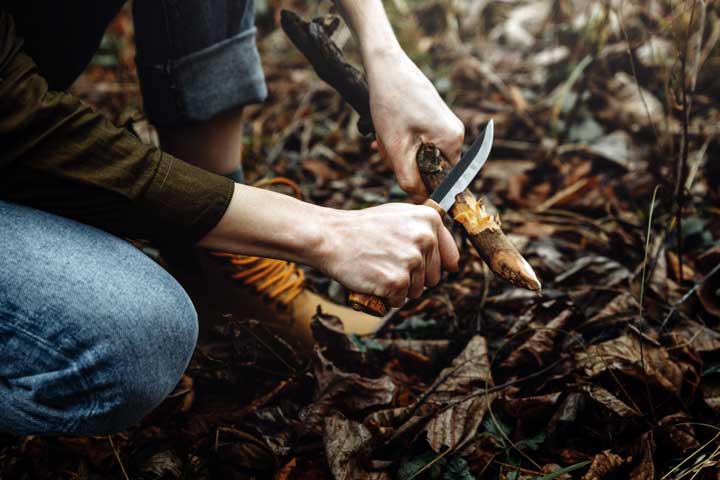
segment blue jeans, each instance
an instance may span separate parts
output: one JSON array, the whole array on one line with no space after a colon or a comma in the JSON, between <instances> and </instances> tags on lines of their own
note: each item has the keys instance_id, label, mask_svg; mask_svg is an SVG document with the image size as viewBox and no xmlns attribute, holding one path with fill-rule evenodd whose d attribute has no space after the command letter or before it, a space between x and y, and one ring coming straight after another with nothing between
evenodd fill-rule
<instances>
[{"instance_id":1,"label":"blue jeans","mask_svg":"<svg viewBox=\"0 0 720 480\"><path fill-rule=\"evenodd\" d=\"M185 291L167 272L129 243L100 230L44 212L0 201L0 432L24 434L105 434L117 432L138 421L161 402L174 388L188 364L196 342L198 331L196 312Z\"/></svg>"}]
</instances>

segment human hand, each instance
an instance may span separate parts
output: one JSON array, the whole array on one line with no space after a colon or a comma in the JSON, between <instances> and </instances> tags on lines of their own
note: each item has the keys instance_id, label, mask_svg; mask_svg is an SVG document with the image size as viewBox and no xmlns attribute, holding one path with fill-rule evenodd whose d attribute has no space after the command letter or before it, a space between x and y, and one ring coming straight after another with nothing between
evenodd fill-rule
<instances>
[{"instance_id":1,"label":"human hand","mask_svg":"<svg viewBox=\"0 0 720 480\"><path fill-rule=\"evenodd\" d=\"M351 290L374 295L387 299L392 306L400 306L407 298L419 298L425 286L431 287L437 285L441 277L441 268L456 272L459 256L457 246L436 211L427 206L396 203L354 211L327 210L323 216L326 229L324 245L314 252L317 257L313 264Z\"/></svg>"},{"instance_id":2,"label":"human hand","mask_svg":"<svg viewBox=\"0 0 720 480\"><path fill-rule=\"evenodd\" d=\"M434 143L453 165L460 157L464 135L464 126L444 102L432 84L410 59L400 50L390 50L373 56L371 61L365 61L369 87L371 114L377 137L378 148L382 156L393 168L399 185L418 204L428 196L421 179L416 163L416 153L422 143Z\"/></svg>"}]
</instances>

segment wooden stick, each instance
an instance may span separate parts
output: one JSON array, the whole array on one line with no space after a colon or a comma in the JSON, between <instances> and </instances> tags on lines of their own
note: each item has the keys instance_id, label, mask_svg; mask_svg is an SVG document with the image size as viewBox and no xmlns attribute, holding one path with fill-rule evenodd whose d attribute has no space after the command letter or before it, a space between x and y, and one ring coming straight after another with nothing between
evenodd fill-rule
<instances>
[{"instance_id":1,"label":"wooden stick","mask_svg":"<svg viewBox=\"0 0 720 480\"><path fill-rule=\"evenodd\" d=\"M342 52L327 33L337 25L321 20L306 22L293 12L284 9L281 14L281 26L295 46L304 54L320 77L334 88L361 116L358 127L363 134L374 132L370 113L368 85L362 73L347 62ZM538 291L541 285L531 267L501 230L499 217L490 215L485 211L483 199L476 200L473 194L467 189L456 196L456 202L449 212L454 220L462 225L479 254L495 274L516 286ZM449 173L451 166L435 145L425 144L419 148L416 159L421 176L428 191L433 191ZM364 294L351 294L350 301L354 308L378 315L385 315L387 305L382 299Z\"/></svg>"},{"instance_id":2,"label":"wooden stick","mask_svg":"<svg viewBox=\"0 0 720 480\"><path fill-rule=\"evenodd\" d=\"M537 291L541 289L541 285L532 268L502 231L499 217L491 215L486 212L482 198L476 199L470 190L466 189L456 196L456 200L449 213L454 220L462 225L466 232L470 241L476 249L481 258L485 261L493 272L513 285L531 290ZM431 144L423 144L417 152L417 164L426 189L432 191L439 186L448 174L452 167L442 154L438 148Z\"/></svg>"}]
</instances>

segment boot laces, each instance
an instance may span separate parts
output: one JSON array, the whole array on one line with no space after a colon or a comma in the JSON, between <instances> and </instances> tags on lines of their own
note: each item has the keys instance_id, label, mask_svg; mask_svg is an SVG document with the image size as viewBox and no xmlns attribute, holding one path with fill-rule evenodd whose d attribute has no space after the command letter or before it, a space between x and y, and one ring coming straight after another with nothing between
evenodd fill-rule
<instances>
[{"instance_id":1,"label":"boot laces","mask_svg":"<svg viewBox=\"0 0 720 480\"><path fill-rule=\"evenodd\" d=\"M225 252L210 252L214 256L224 258L233 266L236 271L231 278L241 281L245 285L252 286L255 290L269 298L288 306L295 298L303 292L305 275L303 270L298 267L295 263L283 260L241 255ZM257 187L263 187L280 184L289 186L297 198L302 198L301 188L292 180L284 177L274 177L276 178L261 180L253 185Z\"/></svg>"}]
</instances>

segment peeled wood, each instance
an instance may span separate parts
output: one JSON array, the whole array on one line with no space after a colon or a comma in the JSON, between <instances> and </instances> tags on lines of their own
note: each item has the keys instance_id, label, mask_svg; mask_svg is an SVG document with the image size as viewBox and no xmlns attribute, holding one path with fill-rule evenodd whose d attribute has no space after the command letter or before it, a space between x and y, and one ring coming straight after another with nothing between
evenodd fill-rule
<instances>
[{"instance_id":1,"label":"peeled wood","mask_svg":"<svg viewBox=\"0 0 720 480\"><path fill-rule=\"evenodd\" d=\"M502 231L499 217L491 215L486 212L482 198L477 199L467 188L457 196L454 204L449 213L453 219L464 227L469 239L481 257L495 274L516 286L537 291L542 287L532 268ZM442 155L438 148L433 145L425 144L420 147L417 156L417 162L420 173L427 190L431 191L435 190L449 173L451 165Z\"/></svg>"},{"instance_id":2,"label":"peeled wood","mask_svg":"<svg viewBox=\"0 0 720 480\"><path fill-rule=\"evenodd\" d=\"M360 115L358 127L362 133L369 133L374 131L371 121L368 86L362 73L346 61L342 52L328 35L329 31L335 28L336 24L320 20L306 22L293 12L283 10L281 14L281 25L288 37L310 62L320 77L338 91L341 95ZM453 219L462 225L479 254L495 274L516 286L537 291L542 287L531 267L501 230L499 217L489 215L485 210L483 200L478 199L467 189L456 197L456 202L449 212ZM416 159L421 176L428 191L433 191L449 173L451 165L434 145L424 144L419 148ZM364 294L351 294L350 301L354 308L379 315L385 315L388 306L382 299Z\"/></svg>"}]
</instances>

